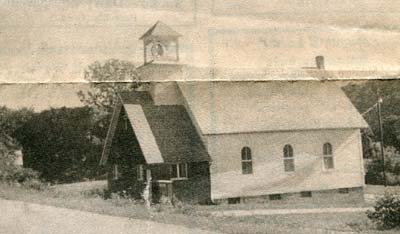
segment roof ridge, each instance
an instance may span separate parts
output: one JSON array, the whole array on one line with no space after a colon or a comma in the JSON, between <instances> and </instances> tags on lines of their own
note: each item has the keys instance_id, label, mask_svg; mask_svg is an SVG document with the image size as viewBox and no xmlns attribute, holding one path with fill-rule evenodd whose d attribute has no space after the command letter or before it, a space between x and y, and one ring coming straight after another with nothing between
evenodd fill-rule
<instances>
[{"instance_id":1,"label":"roof ridge","mask_svg":"<svg viewBox=\"0 0 400 234\"><path fill-rule=\"evenodd\" d=\"M166 24L159 20L139 38L141 40L152 35L155 36L163 36L178 37L183 36L177 32L170 27ZM157 35L158 34L160 35Z\"/></svg>"}]
</instances>

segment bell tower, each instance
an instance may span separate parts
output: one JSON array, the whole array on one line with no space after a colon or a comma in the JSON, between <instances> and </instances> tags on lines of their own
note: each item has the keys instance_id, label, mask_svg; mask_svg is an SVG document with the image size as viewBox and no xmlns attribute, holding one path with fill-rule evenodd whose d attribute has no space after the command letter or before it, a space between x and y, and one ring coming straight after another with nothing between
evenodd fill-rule
<instances>
[{"instance_id":1,"label":"bell tower","mask_svg":"<svg viewBox=\"0 0 400 234\"><path fill-rule=\"evenodd\" d=\"M160 21L157 21L147 32L143 34L139 39L143 41L144 49L144 63L160 63L167 62L165 63L178 62L179 60L179 40L180 34L176 32L168 26Z\"/></svg>"}]
</instances>

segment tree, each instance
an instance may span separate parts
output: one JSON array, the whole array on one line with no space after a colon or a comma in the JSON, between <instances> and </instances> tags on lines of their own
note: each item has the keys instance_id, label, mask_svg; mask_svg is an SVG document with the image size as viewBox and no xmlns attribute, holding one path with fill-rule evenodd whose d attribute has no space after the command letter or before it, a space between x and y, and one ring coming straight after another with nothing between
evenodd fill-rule
<instances>
[{"instance_id":1,"label":"tree","mask_svg":"<svg viewBox=\"0 0 400 234\"><path fill-rule=\"evenodd\" d=\"M109 59L102 63L97 61L89 65L85 73L84 79L91 83L91 91L85 93L81 91L78 94L82 102L89 106L94 108L102 114L106 113L107 114L111 113L117 92L131 91L139 86L139 77L135 65L128 61L124 61L115 59Z\"/></svg>"},{"instance_id":2,"label":"tree","mask_svg":"<svg viewBox=\"0 0 400 234\"><path fill-rule=\"evenodd\" d=\"M15 151L20 149L20 144L12 137L15 131L19 128L26 122L33 117L33 111L29 109L24 108L19 110L13 110L4 106L0 108L0 181L10 183L19 183L25 186L32 188L41 189L41 184L38 178L38 173L32 170L27 168L22 168L21 166L14 164L17 156Z\"/></svg>"},{"instance_id":3,"label":"tree","mask_svg":"<svg viewBox=\"0 0 400 234\"><path fill-rule=\"evenodd\" d=\"M139 86L139 76L135 66L132 62L114 59L110 59L103 62L96 61L87 67L85 74L84 79L90 82L91 88L89 92L78 92L78 95L83 103L94 111L94 118L98 127L94 133L100 140L104 142L111 119L111 116L116 98L117 93L132 91Z\"/></svg>"},{"instance_id":4,"label":"tree","mask_svg":"<svg viewBox=\"0 0 400 234\"><path fill-rule=\"evenodd\" d=\"M14 135L23 148L24 162L24 166L34 169L40 173L41 178L49 182L57 183L72 182L83 180L85 178L93 178L96 174L97 167L102 146L96 143L96 138L92 133L96 127L93 120L93 113L91 109L87 107L73 108L64 108L46 110L40 113L37 113L17 130Z\"/></svg>"},{"instance_id":5,"label":"tree","mask_svg":"<svg viewBox=\"0 0 400 234\"><path fill-rule=\"evenodd\" d=\"M375 80L358 83L353 82L343 88L343 89L357 109L362 113L363 113L376 104L378 99L378 89L379 91L379 96L383 99L383 103L381 105L382 109L382 113L384 136L384 142L385 146L392 146L399 150L400 150L400 94L400 82L396 80L389 80L385 81L381 80ZM365 130L364 137L370 138L372 142L379 142L379 130L378 119L376 110L373 110L363 115L371 128L371 131Z\"/></svg>"},{"instance_id":6,"label":"tree","mask_svg":"<svg viewBox=\"0 0 400 234\"><path fill-rule=\"evenodd\" d=\"M17 129L30 119L31 119L34 113L32 109L24 108L17 110L10 109L4 106L3 106L1 107L0 108L0 132L1 130L3 134L10 136L13 134L16 129Z\"/></svg>"},{"instance_id":7,"label":"tree","mask_svg":"<svg viewBox=\"0 0 400 234\"><path fill-rule=\"evenodd\" d=\"M380 184L387 183L390 185L395 185L400 183L399 171L400 163L397 167L397 161L392 159L397 158L400 147L400 94L398 91L400 87L400 82L396 80L372 80L372 81L352 83L344 87L344 90L355 106L363 115L370 127L370 129L363 130L362 138L363 142L364 157L372 160L367 166L366 182L369 184ZM383 99L381 106L381 112L383 129L384 157L384 166L382 159L380 149L381 144L380 139L379 125L376 107L376 104L379 98Z\"/></svg>"},{"instance_id":8,"label":"tree","mask_svg":"<svg viewBox=\"0 0 400 234\"><path fill-rule=\"evenodd\" d=\"M2 106L0 109L0 158L5 164L9 164L10 162L14 162L16 158L15 151L20 149L20 145L18 143L15 138L12 137L15 131L31 118L34 114L32 110L24 108L19 110L15 110Z\"/></svg>"}]
</instances>

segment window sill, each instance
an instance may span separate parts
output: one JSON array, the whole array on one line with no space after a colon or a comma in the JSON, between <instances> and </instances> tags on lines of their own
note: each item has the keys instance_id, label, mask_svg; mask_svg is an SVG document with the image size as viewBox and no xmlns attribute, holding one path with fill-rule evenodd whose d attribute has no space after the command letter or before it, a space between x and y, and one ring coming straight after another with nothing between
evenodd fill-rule
<instances>
[{"instance_id":1,"label":"window sill","mask_svg":"<svg viewBox=\"0 0 400 234\"><path fill-rule=\"evenodd\" d=\"M179 178L171 178L171 181L177 181L184 180L188 180L188 178L186 177L183 177Z\"/></svg>"},{"instance_id":2,"label":"window sill","mask_svg":"<svg viewBox=\"0 0 400 234\"><path fill-rule=\"evenodd\" d=\"M170 180L156 180L152 182L156 183L172 183L172 181Z\"/></svg>"}]
</instances>

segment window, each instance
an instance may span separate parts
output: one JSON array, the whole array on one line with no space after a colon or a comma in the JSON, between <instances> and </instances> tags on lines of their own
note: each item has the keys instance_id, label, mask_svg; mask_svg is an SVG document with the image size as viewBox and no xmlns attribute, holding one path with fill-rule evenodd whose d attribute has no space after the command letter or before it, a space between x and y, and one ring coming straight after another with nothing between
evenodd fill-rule
<instances>
[{"instance_id":1,"label":"window","mask_svg":"<svg viewBox=\"0 0 400 234\"><path fill-rule=\"evenodd\" d=\"M253 170L252 169L252 160L251 149L248 147L243 147L241 152L242 166L242 174L252 174Z\"/></svg>"},{"instance_id":2,"label":"window","mask_svg":"<svg viewBox=\"0 0 400 234\"><path fill-rule=\"evenodd\" d=\"M159 57L163 56L164 52L164 49L162 44L158 43L154 43L151 49L151 53L153 57Z\"/></svg>"},{"instance_id":3,"label":"window","mask_svg":"<svg viewBox=\"0 0 400 234\"><path fill-rule=\"evenodd\" d=\"M349 193L349 188L339 188L338 192L344 194L345 194Z\"/></svg>"},{"instance_id":4,"label":"window","mask_svg":"<svg viewBox=\"0 0 400 234\"><path fill-rule=\"evenodd\" d=\"M142 164L138 164L136 170L137 168L137 180L142 181L144 180L145 172L144 166Z\"/></svg>"},{"instance_id":5,"label":"window","mask_svg":"<svg viewBox=\"0 0 400 234\"><path fill-rule=\"evenodd\" d=\"M228 198L228 204L239 204L240 202L240 198L238 197L234 198Z\"/></svg>"},{"instance_id":6,"label":"window","mask_svg":"<svg viewBox=\"0 0 400 234\"><path fill-rule=\"evenodd\" d=\"M128 121L128 116L124 114L123 116L124 130L127 131L128 129L128 125L129 119Z\"/></svg>"},{"instance_id":7,"label":"window","mask_svg":"<svg viewBox=\"0 0 400 234\"><path fill-rule=\"evenodd\" d=\"M119 167L119 165L115 164L114 163L113 172L113 178L114 180L118 180L120 176Z\"/></svg>"},{"instance_id":8,"label":"window","mask_svg":"<svg viewBox=\"0 0 400 234\"><path fill-rule=\"evenodd\" d=\"M185 163L179 163L181 164L176 164L172 165L172 178L187 178L187 164Z\"/></svg>"},{"instance_id":9,"label":"window","mask_svg":"<svg viewBox=\"0 0 400 234\"><path fill-rule=\"evenodd\" d=\"M288 144L289 145L285 145L283 150L284 162L284 168L286 172L291 172L295 170L294 159L293 147L292 146Z\"/></svg>"},{"instance_id":10,"label":"window","mask_svg":"<svg viewBox=\"0 0 400 234\"><path fill-rule=\"evenodd\" d=\"M329 143L325 143L323 146L323 157L324 167L326 170L333 169L334 167L333 154L332 145Z\"/></svg>"}]
</instances>

